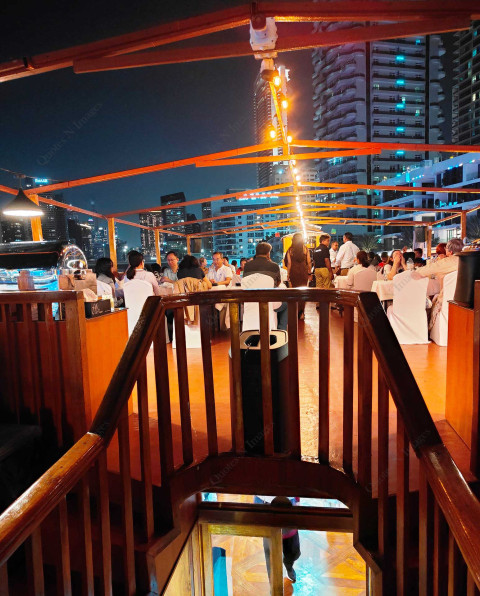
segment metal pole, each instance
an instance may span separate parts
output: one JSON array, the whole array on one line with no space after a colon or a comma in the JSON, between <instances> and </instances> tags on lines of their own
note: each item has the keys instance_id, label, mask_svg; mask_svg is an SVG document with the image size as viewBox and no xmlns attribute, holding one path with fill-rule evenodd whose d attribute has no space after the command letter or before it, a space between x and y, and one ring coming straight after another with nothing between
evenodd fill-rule
<instances>
[{"instance_id":1,"label":"metal pole","mask_svg":"<svg viewBox=\"0 0 480 596\"><path fill-rule=\"evenodd\" d=\"M109 248L110 257L113 263L114 269L117 269L117 255L116 251L115 232L115 221L112 217L107 219L108 226Z\"/></svg>"},{"instance_id":2,"label":"metal pole","mask_svg":"<svg viewBox=\"0 0 480 596\"><path fill-rule=\"evenodd\" d=\"M157 229L154 230L155 240L155 246L157 263L161 266L161 260L160 239L160 231Z\"/></svg>"},{"instance_id":3,"label":"metal pole","mask_svg":"<svg viewBox=\"0 0 480 596\"><path fill-rule=\"evenodd\" d=\"M33 241L43 241L43 234L41 222L41 217L31 217L31 225L32 237ZM33 194L28 197L37 205L39 205L38 195Z\"/></svg>"}]
</instances>

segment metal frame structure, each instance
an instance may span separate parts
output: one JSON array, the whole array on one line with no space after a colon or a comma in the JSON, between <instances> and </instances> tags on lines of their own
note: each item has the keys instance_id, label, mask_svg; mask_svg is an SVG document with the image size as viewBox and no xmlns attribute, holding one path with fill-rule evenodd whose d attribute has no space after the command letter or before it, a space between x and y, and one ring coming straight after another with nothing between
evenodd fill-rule
<instances>
[{"instance_id":1,"label":"metal frame structure","mask_svg":"<svg viewBox=\"0 0 480 596\"><path fill-rule=\"evenodd\" d=\"M45 54L0 63L0 83L69 67L79 73L251 55L261 59L263 52L253 51L248 42L165 47L181 42L240 27L259 24L271 16L283 28L285 23L296 30L294 35L282 35L275 46L275 53L358 42L449 32L468 29L472 20L480 19L480 7L477 0L443 0L440 4L435 0L409 0L399 3L371 0L360 3L348 0L333 3L322 0L315 2L257 2L206 14L99 41ZM282 120L274 84L269 83L281 132L281 140L158 164L57 183L41 187L41 193L187 166L208 167L263 163L275 161L288 162L293 182L248 191L247 195L277 191L276 196L296 196L296 203L245 212L263 215L274 213L287 215L284 219L185 235L172 229L189 223L181 222L154 228L125 220L119 217L145 212L171 209L177 205L159 206L103 215L40 196L38 188L24 191L34 200L107 220L111 258L116 263L115 222L154 231L157 257L160 262L160 232L186 237L187 251L190 252L190 239L242 231L294 226L327 223L339 223L343 225L390 225L393 220L321 216L320 211L359 209L445 213L445 217L435 222L394 221L395 226L428 226L430 240L432 226L454 218L460 218L462 238L466 235L466 217L469 212L458 209L419 209L393 206L347 205L340 203L301 203L300 197L368 189L402 192L431 192L480 194L480 189L459 189L406 187L378 185L312 183L302 184L292 172L297 161L337 157L378 154L383 150L439 151L455 153L480 152L480 147L458 145L291 140ZM310 23L317 21L354 21L362 24L355 28L332 32L312 33ZM245 192L188 201L189 205L245 196ZM40 218L33 218L32 231L34 240L42 240ZM281 149L281 155L250 155L271 149ZM16 195L17 190L0 185L0 191ZM228 213L208 220L226 219L239 213ZM302 153L305 148L316 150Z\"/></svg>"}]
</instances>

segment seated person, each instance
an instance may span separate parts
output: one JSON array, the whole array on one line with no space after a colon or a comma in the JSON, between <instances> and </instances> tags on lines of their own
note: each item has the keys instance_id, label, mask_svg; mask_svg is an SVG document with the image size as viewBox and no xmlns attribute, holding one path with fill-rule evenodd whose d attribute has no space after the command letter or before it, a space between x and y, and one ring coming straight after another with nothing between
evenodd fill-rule
<instances>
[{"instance_id":1,"label":"seated person","mask_svg":"<svg viewBox=\"0 0 480 596\"><path fill-rule=\"evenodd\" d=\"M243 273L243 277L256 273L260 273L268 275L274 279L274 285L275 287L279 285L281 281L280 267L270 259L270 254L273 246L266 242L259 242L256 246L256 254L253 260L246 262L244 268Z\"/></svg>"},{"instance_id":2,"label":"seated person","mask_svg":"<svg viewBox=\"0 0 480 596\"><path fill-rule=\"evenodd\" d=\"M247 259L245 258L241 258L240 261L240 267L237 269L236 274L240 276L243 275L244 267L247 262Z\"/></svg>"},{"instance_id":3,"label":"seated person","mask_svg":"<svg viewBox=\"0 0 480 596\"><path fill-rule=\"evenodd\" d=\"M420 257L416 257L414 260L414 268L416 269L420 267L422 267L426 265L426 261Z\"/></svg>"},{"instance_id":4,"label":"seated person","mask_svg":"<svg viewBox=\"0 0 480 596\"><path fill-rule=\"evenodd\" d=\"M162 275L163 277L163 272L164 268L162 268L162 266L157 263L151 263L149 266L149 270L154 274L158 282L160 282Z\"/></svg>"},{"instance_id":5,"label":"seated person","mask_svg":"<svg viewBox=\"0 0 480 596\"><path fill-rule=\"evenodd\" d=\"M400 250L394 250L391 255L389 262L383 267L384 274L387 280L393 280L394 276L398 273L405 271L407 268L403 254Z\"/></svg>"},{"instance_id":6,"label":"seated person","mask_svg":"<svg viewBox=\"0 0 480 596\"><path fill-rule=\"evenodd\" d=\"M200 257L198 260L200 268L201 268L205 275L207 275L209 267L208 269L207 261L205 257Z\"/></svg>"},{"instance_id":7,"label":"seated person","mask_svg":"<svg viewBox=\"0 0 480 596\"><path fill-rule=\"evenodd\" d=\"M381 253L380 261L378 265L378 269L381 271L388 262L389 260L388 253L384 251L384 252Z\"/></svg>"},{"instance_id":8,"label":"seated person","mask_svg":"<svg viewBox=\"0 0 480 596\"><path fill-rule=\"evenodd\" d=\"M447 255L446 254L446 248L447 244L445 243L439 243L436 248L435 250L436 260L440 260L444 259Z\"/></svg>"},{"instance_id":9,"label":"seated person","mask_svg":"<svg viewBox=\"0 0 480 596\"><path fill-rule=\"evenodd\" d=\"M192 255L187 254L183 258L178 267L177 275L177 279L183 279L189 277L201 280L205 283L205 285L209 290L212 286L212 284L201 268L197 259Z\"/></svg>"},{"instance_id":10,"label":"seated person","mask_svg":"<svg viewBox=\"0 0 480 596\"><path fill-rule=\"evenodd\" d=\"M213 286L228 286L232 279L233 274L231 268L224 265L223 254L219 252L215 252L212 256L212 264L208 271L207 277L211 282Z\"/></svg>"},{"instance_id":11,"label":"seated person","mask_svg":"<svg viewBox=\"0 0 480 596\"><path fill-rule=\"evenodd\" d=\"M163 275L160 280L161 283L167 283L173 285L177 279L178 264L179 260L177 253L174 251L169 251L166 256L166 260L168 266L164 268Z\"/></svg>"},{"instance_id":12,"label":"seated person","mask_svg":"<svg viewBox=\"0 0 480 596\"><path fill-rule=\"evenodd\" d=\"M445 246L445 254L444 258L438 259L436 261L418 269L412 273L412 279L419 279L423 277L430 277L434 275L439 280L441 285L443 285L443 277L449 273L458 270L459 258L453 253L461 252L463 248L463 243L461 239L457 238L452 238Z\"/></svg>"},{"instance_id":13,"label":"seated person","mask_svg":"<svg viewBox=\"0 0 480 596\"><path fill-rule=\"evenodd\" d=\"M368 255L365 251L361 250L357 254L354 260L354 265L349 271L347 277L347 285L353 288L354 284L354 277L356 273L364 268L368 268L370 265L370 260Z\"/></svg>"},{"instance_id":14,"label":"seated person","mask_svg":"<svg viewBox=\"0 0 480 596\"><path fill-rule=\"evenodd\" d=\"M258 273L267 275L273 278L274 282L274 287L280 287L286 290L286 286L282 283L281 278L280 267L270 259L270 255L272 247L268 242L261 242L256 245L256 254L254 259L245 263L243 274L243 279L253 274ZM273 309L277 314L277 329L287 330L288 308L288 303L282 302L280 306Z\"/></svg>"},{"instance_id":15,"label":"seated person","mask_svg":"<svg viewBox=\"0 0 480 596\"><path fill-rule=\"evenodd\" d=\"M123 299L122 292L116 289L115 284L119 277L116 277L113 267L113 261L109 258L104 257L97 260L95 266L95 271L97 280L110 286L115 303L115 307L123 306Z\"/></svg>"},{"instance_id":16,"label":"seated person","mask_svg":"<svg viewBox=\"0 0 480 596\"><path fill-rule=\"evenodd\" d=\"M168 293L166 289L159 287L156 277L153 273L145 270L145 266L143 254L133 249L128 255L129 266L127 270L125 284L134 279L145 281L151 284L153 289L154 294L158 296L163 295L167 295Z\"/></svg>"},{"instance_id":17,"label":"seated person","mask_svg":"<svg viewBox=\"0 0 480 596\"><path fill-rule=\"evenodd\" d=\"M423 249L421 248L414 248L415 258L418 258L423 259Z\"/></svg>"}]
</instances>

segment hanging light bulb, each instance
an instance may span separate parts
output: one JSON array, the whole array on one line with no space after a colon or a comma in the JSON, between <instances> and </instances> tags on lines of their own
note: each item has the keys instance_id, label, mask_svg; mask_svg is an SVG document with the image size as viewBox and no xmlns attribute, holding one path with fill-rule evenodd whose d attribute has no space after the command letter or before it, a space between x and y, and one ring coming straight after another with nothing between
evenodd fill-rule
<instances>
[{"instance_id":1,"label":"hanging light bulb","mask_svg":"<svg viewBox=\"0 0 480 596\"><path fill-rule=\"evenodd\" d=\"M272 127L269 131L269 135L272 140L274 140L276 138L277 134L276 130L273 128Z\"/></svg>"},{"instance_id":2,"label":"hanging light bulb","mask_svg":"<svg viewBox=\"0 0 480 596\"><path fill-rule=\"evenodd\" d=\"M292 142L293 138L291 135L288 135L287 138L287 142L290 143Z\"/></svg>"},{"instance_id":3,"label":"hanging light bulb","mask_svg":"<svg viewBox=\"0 0 480 596\"><path fill-rule=\"evenodd\" d=\"M275 86L276 87L280 87L281 85L282 79L281 81L281 76L277 73L273 78L273 83Z\"/></svg>"}]
</instances>

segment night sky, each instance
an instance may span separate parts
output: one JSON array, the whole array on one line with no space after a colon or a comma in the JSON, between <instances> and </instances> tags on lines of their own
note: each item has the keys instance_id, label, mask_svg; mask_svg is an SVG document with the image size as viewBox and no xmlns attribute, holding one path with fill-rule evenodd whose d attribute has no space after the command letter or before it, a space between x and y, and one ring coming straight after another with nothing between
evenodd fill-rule
<instances>
[{"instance_id":1,"label":"night sky","mask_svg":"<svg viewBox=\"0 0 480 596\"><path fill-rule=\"evenodd\" d=\"M62 181L126 169L254 144L253 103L253 86L260 64L252 57L244 58L76 75L70 68L4 83L0 87L0 167L36 177ZM0 55L1 61L63 48L145 28L164 22L242 3L207 0L200 2L124 2L100 2L64 3L42 3L29 9L10 5L0 11L3 27ZM66 201L90 209L90 201L95 201L95 210L104 213L158 205L162 194L184 191L187 201L224 193L227 187L256 187L256 166L237 166L213 168L184 168L85 186L63 192ZM291 70L290 95L292 106L289 128L297 138L313 138L312 121L311 57L309 51L282 54L280 60ZM214 36L211 41L248 41L248 27ZM139 245L139 229L119 225L118 234L131 245ZM0 171L0 182L13 187L16 181L12 175ZM1 204L8 200L8 195L0 193ZM197 208L191 210L201 217Z\"/></svg>"}]
</instances>

